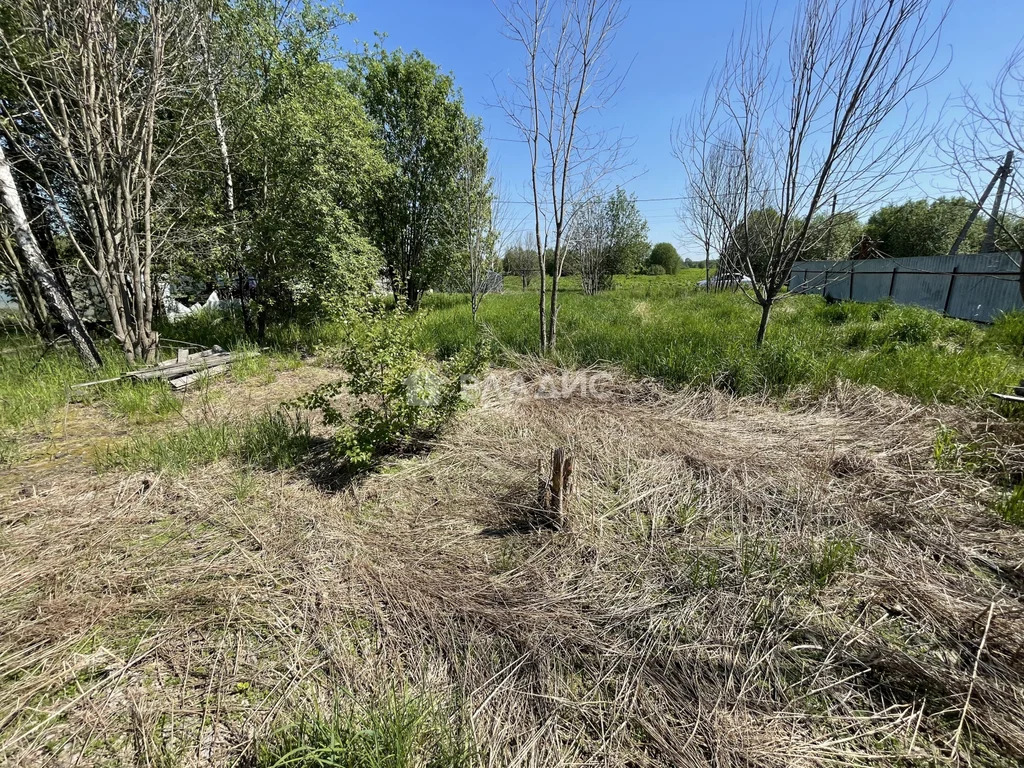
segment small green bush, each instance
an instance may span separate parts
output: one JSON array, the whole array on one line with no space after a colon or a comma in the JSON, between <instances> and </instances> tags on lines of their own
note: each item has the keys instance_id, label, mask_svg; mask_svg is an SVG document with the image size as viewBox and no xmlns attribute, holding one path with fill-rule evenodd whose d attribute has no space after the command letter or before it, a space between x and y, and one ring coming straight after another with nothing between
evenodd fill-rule
<instances>
[{"instance_id":1,"label":"small green bush","mask_svg":"<svg viewBox=\"0 0 1024 768\"><path fill-rule=\"evenodd\" d=\"M339 450L356 467L367 467L383 454L407 448L435 434L448 423L462 404L462 389L465 378L478 374L485 362L485 343L479 341L461 348L439 365L432 365L414 346L418 316L410 317L400 310L384 310L368 317L341 351L340 359L349 375L346 380L330 383L299 399L295 405L321 412L325 423L336 428L336 438ZM344 390L356 399L356 411L350 414L334 405L334 400Z\"/></svg>"},{"instance_id":2,"label":"small green bush","mask_svg":"<svg viewBox=\"0 0 1024 768\"><path fill-rule=\"evenodd\" d=\"M649 276L662 276L666 274L665 268L659 264L652 264L645 269L645 274Z\"/></svg>"}]
</instances>

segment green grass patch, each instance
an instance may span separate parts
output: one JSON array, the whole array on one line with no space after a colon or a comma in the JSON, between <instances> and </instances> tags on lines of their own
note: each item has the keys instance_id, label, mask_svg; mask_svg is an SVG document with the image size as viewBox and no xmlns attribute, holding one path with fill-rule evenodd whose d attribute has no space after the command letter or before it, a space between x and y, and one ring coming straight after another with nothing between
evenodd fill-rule
<instances>
[{"instance_id":1,"label":"green grass patch","mask_svg":"<svg viewBox=\"0 0 1024 768\"><path fill-rule=\"evenodd\" d=\"M280 728L258 747L255 763L258 768L416 768L423 766L434 768L468 768L478 763L477 752L466 728L459 725L464 720L424 697L393 697L366 709L337 706L330 712L316 711Z\"/></svg>"},{"instance_id":2,"label":"green grass patch","mask_svg":"<svg viewBox=\"0 0 1024 768\"><path fill-rule=\"evenodd\" d=\"M162 421L174 414L181 412L181 401L171 390L167 382L162 380L152 381L130 381L113 384L102 394L102 399L114 415L135 424L144 425Z\"/></svg>"},{"instance_id":3,"label":"green grass patch","mask_svg":"<svg viewBox=\"0 0 1024 768\"><path fill-rule=\"evenodd\" d=\"M48 349L43 346L32 346L30 340L23 336L0 336L0 345L7 350L0 357L0 433L37 425L67 401L69 387L74 384L120 376L126 369L123 354L111 344L101 344L101 352L104 362L102 369L94 372L88 371L82 366L73 350L64 346Z\"/></svg>"},{"instance_id":4,"label":"green grass patch","mask_svg":"<svg viewBox=\"0 0 1024 768\"><path fill-rule=\"evenodd\" d=\"M561 301L557 362L570 367L607 362L618 364L634 375L655 377L671 385L711 385L731 393L779 395L799 387L822 391L841 378L927 401L979 405L990 391L1006 390L1024 377L1024 364L1015 328L1024 329L1024 316L1007 316L989 328L945 317L925 309L882 302L873 304L827 303L819 296L792 296L777 302L762 349L753 345L760 309L740 292L707 293L695 288L703 270L683 270L676 276L616 278L616 289L587 297L568 280ZM474 342L482 331L491 335L500 349L519 354L537 353L537 293L519 291L485 297L479 314L483 329L474 325L466 297L429 295L423 303L428 316L417 331L416 345L445 359Z\"/></svg>"},{"instance_id":5,"label":"green grass patch","mask_svg":"<svg viewBox=\"0 0 1024 768\"><path fill-rule=\"evenodd\" d=\"M147 470L180 474L225 458L234 458L245 465L270 469L295 467L309 450L312 440L308 421L297 414L279 410L267 412L247 422L240 423L222 422L192 424L184 429L162 434L138 435L118 445L106 448L94 457L94 464L98 470L121 469L131 471Z\"/></svg>"}]
</instances>

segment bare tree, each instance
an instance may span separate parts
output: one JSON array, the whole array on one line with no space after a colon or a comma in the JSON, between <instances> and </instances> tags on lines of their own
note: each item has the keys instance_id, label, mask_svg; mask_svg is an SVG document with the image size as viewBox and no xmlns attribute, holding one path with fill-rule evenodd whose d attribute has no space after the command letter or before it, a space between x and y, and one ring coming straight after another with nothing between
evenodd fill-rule
<instances>
[{"instance_id":1,"label":"bare tree","mask_svg":"<svg viewBox=\"0 0 1024 768\"><path fill-rule=\"evenodd\" d=\"M43 255L30 226L16 186L10 164L0 144L0 205L24 263L35 284L46 303L49 313L60 325L68 337L86 368L93 370L100 368L101 361L98 353L67 293Z\"/></svg>"},{"instance_id":2,"label":"bare tree","mask_svg":"<svg viewBox=\"0 0 1024 768\"><path fill-rule=\"evenodd\" d=\"M711 132L715 126L712 112L715 108L713 94L706 92L703 100L698 103L687 121L675 128L673 136L673 154L682 163L686 177L686 194L680 217L690 234L699 241L705 256L705 291L711 292L710 262L713 254L718 263L719 273L732 272L728 260L733 250L730 246L735 228L740 220L742 201L741 189L743 164L739 155L732 147L717 140Z\"/></svg>"},{"instance_id":3,"label":"bare tree","mask_svg":"<svg viewBox=\"0 0 1024 768\"><path fill-rule=\"evenodd\" d=\"M197 12L190 2L97 0L12 0L11 11L15 23L0 30L0 74L12 82L19 101L5 103L2 129L8 140L34 169L36 178L75 257L99 285L115 336L129 361L154 359L159 340L152 324L156 298L152 271L155 256L167 234L158 224L158 185L174 162L179 162L194 123L194 83L202 73L193 47ZM35 134L22 131L28 119L50 137L47 146L55 157L42 157ZM51 168L56 161L69 183L55 178ZM162 118L166 113L175 115L169 125Z\"/></svg>"},{"instance_id":4,"label":"bare tree","mask_svg":"<svg viewBox=\"0 0 1024 768\"><path fill-rule=\"evenodd\" d=\"M942 150L957 174L960 190L977 203L966 228L980 212L989 217L987 238L992 246L994 240L1005 249L1024 252L1024 227L1007 226L1007 213L1014 213L1010 205L1017 184L1011 183L1011 194L1004 198L1002 192L1008 180L1013 180L1013 159L1024 157L1024 41L1011 54L993 81L983 93L966 88L962 99L962 117L945 137ZM1020 292L1024 299L1024 259L1020 259ZM990 195L998 180L999 190L995 196ZM987 182L988 186L983 191L977 184Z\"/></svg>"},{"instance_id":5,"label":"bare tree","mask_svg":"<svg viewBox=\"0 0 1024 768\"><path fill-rule=\"evenodd\" d=\"M530 182L534 212L534 244L540 278L539 307L539 335L541 352L556 347L558 323L558 285L567 253L566 236L574 201L586 199L592 186L618 166L621 143L604 132L594 131L586 124L591 114L608 104L622 84L611 67L611 44L624 18L620 0L509 0L500 10L507 37L522 47L525 55L523 76L512 81L513 91L501 101L512 126L520 132L529 150L531 174ZM555 264L549 297L546 290L545 254L550 244Z\"/></svg>"},{"instance_id":6,"label":"bare tree","mask_svg":"<svg viewBox=\"0 0 1024 768\"><path fill-rule=\"evenodd\" d=\"M739 170L731 191L740 200L731 241L740 246L757 241L766 245L762 253L738 246L735 252L751 282L750 296L762 309L756 344L762 344L772 308L789 278L792 265L808 248L814 216L833 200L862 207L877 202L898 186L919 154L926 131L922 115L912 113L908 98L926 87L936 75L938 32L944 14L932 25L928 0L806 0L797 8L784 65L777 58L777 34L758 18L748 18L712 82L713 108L704 112L709 123L700 130L738 159ZM714 205L721 220L733 207L720 197Z\"/></svg>"},{"instance_id":7,"label":"bare tree","mask_svg":"<svg viewBox=\"0 0 1024 768\"><path fill-rule=\"evenodd\" d=\"M534 276L538 271L538 265L536 253L527 238L505 249L504 264L505 273L517 275L521 279L522 291L527 290Z\"/></svg>"}]
</instances>

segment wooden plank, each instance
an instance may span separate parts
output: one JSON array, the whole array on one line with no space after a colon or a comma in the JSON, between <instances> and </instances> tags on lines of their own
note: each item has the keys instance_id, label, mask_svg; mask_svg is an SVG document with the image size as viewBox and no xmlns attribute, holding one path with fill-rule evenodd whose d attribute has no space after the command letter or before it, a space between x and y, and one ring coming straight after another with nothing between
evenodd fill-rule
<instances>
[{"instance_id":1,"label":"wooden plank","mask_svg":"<svg viewBox=\"0 0 1024 768\"><path fill-rule=\"evenodd\" d=\"M232 355L226 353L218 354L180 364L153 367L127 373L124 377L140 380L149 380L157 378L171 379L178 375L187 374L202 368L214 367L231 361Z\"/></svg>"},{"instance_id":2,"label":"wooden plank","mask_svg":"<svg viewBox=\"0 0 1024 768\"><path fill-rule=\"evenodd\" d=\"M70 389L75 389L91 387L107 383L112 383L121 380L122 377L115 377L106 379L71 385Z\"/></svg>"},{"instance_id":3,"label":"wooden plank","mask_svg":"<svg viewBox=\"0 0 1024 768\"><path fill-rule=\"evenodd\" d=\"M218 366L209 368L174 379L170 380L170 385L175 391L183 390L193 384L227 373L229 369L229 365L225 364Z\"/></svg>"}]
</instances>

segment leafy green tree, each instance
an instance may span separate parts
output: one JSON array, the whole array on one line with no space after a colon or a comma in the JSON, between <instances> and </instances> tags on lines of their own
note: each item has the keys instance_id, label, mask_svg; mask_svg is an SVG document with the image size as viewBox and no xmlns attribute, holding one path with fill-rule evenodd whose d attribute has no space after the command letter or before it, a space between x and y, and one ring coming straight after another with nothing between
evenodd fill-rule
<instances>
[{"instance_id":1,"label":"leafy green tree","mask_svg":"<svg viewBox=\"0 0 1024 768\"><path fill-rule=\"evenodd\" d=\"M640 270L651 249L648 239L649 231L648 223L638 209L636 195L631 196L619 187L606 203L606 212L609 228L608 273L612 275L632 274Z\"/></svg>"},{"instance_id":2,"label":"leafy green tree","mask_svg":"<svg viewBox=\"0 0 1024 768\"><path fill-rule=\"evenodd\" d=\"M842 211L835 214L819 213L813 218L808 231L807 240L802 260L821 260L838 261L848 259L865 231L856 212Z\"/></svg>"},{"instance_id":3,"label":"leafy green tree","mask_svg":"<svg viewBox=\"0 0 1024 768\"><path fill-rule=\"evenodd\" d=\"M440 73L436 65L417 52L387 51L380 44L350 58L351 87L358 94L382 144L385 157L396 171L374 186L374 196L365 219L371 239L380 247L395 298L403 297L410 307L416 307L425 291L449 273L452 260L465 237L450 225L456 218L453 209L458 193L463 142L471 142L485 158L480 123L467 117L461 95L450 76Z\"/></svg>"},{"instance_id":4,"label":"leafy green tree","mask_svg":"<svg viewBox=\"0 0 1024 768\"><path fill-rule=\"evenodd\" d=\"M879 249L890 257L932 256L948 253L951 247L971 213L973 205L964 198L940 198L929 204L927 200L909 201L903 204L886 206L875 212L869 219L864 230L865 235L878 243ZM980 216L972 226L964 242L959 249L961 253L977 253L986 227Z\"/></svg>"},{"instance_id":5,"label":"leafy green tree","mask_svg":"<svg viewBox=\"0 0 1024 768\"><path fill-rule=\"evenodd\" d=\"M663 269L663 274L677 274L681 261L677 251L673 245L669 243L660 243L655 245L647 259L647 263L648 267L659 266Z\"/></svg>"},{"instance_id":6,"label":"leafy green tree","mask_svg":"<svg viewBox=\"0 0 1024 768\"><path fill-rule=\"evenodd\" d=\"M209 279L229 276L256 314L256 329L247 329L262 339L269 324L337 315L367 294L380 271L380 253L366 233L364 222L373 187L384 182L392 172L383 155L373 127L345 78L326 58L333 47L333 28L350 18L309 2L292 6L275 0L238 0L209 21L205 39L210 78L216 101L206 99L212 119L214 102L220 114L225 156L221 158L213 129L203 140L206 164L185 194L195 195L205 178L206 203L193 206L195 231L211 233L203 243L214 258L187 258L167 267ZM223 210L223 166L230 165L234 198L230 228Z\"/></svg>"}]
</instances>

